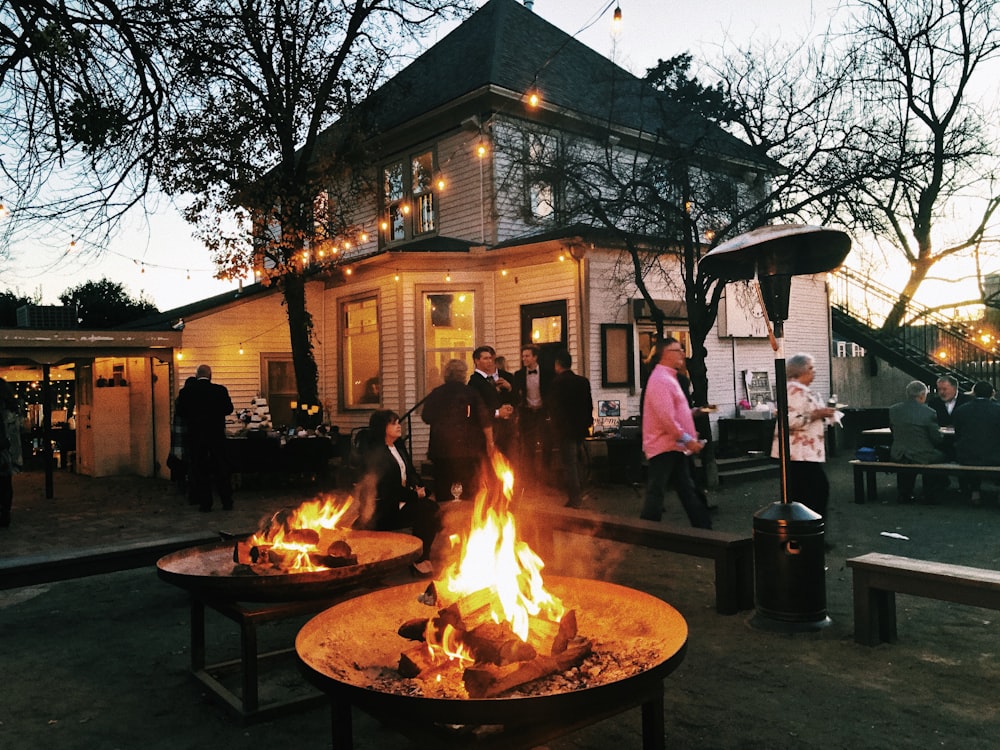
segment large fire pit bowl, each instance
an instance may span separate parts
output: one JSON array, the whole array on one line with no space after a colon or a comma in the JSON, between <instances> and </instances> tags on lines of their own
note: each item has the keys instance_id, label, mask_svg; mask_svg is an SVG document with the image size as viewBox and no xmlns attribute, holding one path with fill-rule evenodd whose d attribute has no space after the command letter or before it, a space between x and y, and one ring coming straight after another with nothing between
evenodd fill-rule
<instances>
[{"instance_id":1,"label":"large fire pit bowl","mask_svg":"<svg viewBox=\"0 0 1000 750\"><path fill-rule=\"evenodd\" d=\"M420 557L423 543L416 537L402 533L352 530L346 538L359 562L355 565L316 571L257 574L233 562L234 541L194 547L166 555L157 562L158 574L162 579L198 595L247 602L279 602L326 598L342 589L405 567Z\"/></svg>"},{"instance_id":2,"label":"large fire pit bowl","mask_svg":"<svg viewBox=\"0 0 1000 750\"><path fill-rule=\"evenodd\" d=\"M398 694L385 687L379 676L395 670L401 652L413 644L397 635L398 626L409 619L429 616L434 610L416 601L428 584L421 582L380 590L334 605L307 622L296 638L296 650L308 679L331 696L335 704L347 702L397 727L403 723L523 726L540 722L560 721L576 727L637 705L662 692L662 680L682 662L687 640L687 623L672 606L648 594L611 583L583 579L545 577L546 588L562 599L566 607L576 610L579 633L593 641L595 654L611 654L620 659L641 651L645 656L633 674L603 683L598 675L591 686L580 689L560 690L558 680L542 679L529 694L480 699L442 698ZM591 718L581 724L581 717Z\"/></svg>"}]
</instances>

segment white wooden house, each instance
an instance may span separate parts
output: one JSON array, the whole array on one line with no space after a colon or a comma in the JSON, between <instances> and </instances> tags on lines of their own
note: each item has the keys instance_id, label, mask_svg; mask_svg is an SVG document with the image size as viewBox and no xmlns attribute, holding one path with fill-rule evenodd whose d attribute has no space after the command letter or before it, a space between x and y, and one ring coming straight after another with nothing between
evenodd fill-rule
<instances>
[{"instance_id":1,"label":"white wooden house","mask_svg":"<svg viewBox=\"0 0 1000 750\"><path fill-rule=\"evenodd\" d=\"M387 188L356 211L359 231L350 247L340 246L337 274L325 273L318 265L307 286L308 307L315 320L314 343L325 420L345 430L366 424L372 408L410 409L440 382L441 365L453 357L469 359L476 345L490 344L516 368L521 344L530 340L551 350L563 346L573 355L574 369L591 381L595 401L618 401L622 418L639 413L640 359L654 329L635 287L619 270L623 251L587 228L559 221L557 186L527 179L509 160L513 142L535 123L544 123L546 136L603 149L617 143L629 159L662 141L662 110L644 106L655 94L639 80L543 20L514 0L492 0L373 95L368 103L376 181ZM202 361L213 366L215 380L228 386L238 409L259 395L268 399L277 425L290 421L290 404L295 399L287 321L279 291L258 285L168 312L145 327L183 321L182 342L174 360L176 388ZM758 308L739 285L730 285L708 348L709 400L720 407L714 419L733 417L744 392L744 372L767 372L774 383L774 358ZM785 323L785 352L808 351L817 359L816 390L829 390L830 325L826 278L819 276L793 279L790 320ZM774 166L719 129L712 133L705 166L741 175L765 173ZM668 314L670 330L685 338L685 311L673 259L661 258L664 281L647 280L651 294ZM423 456L428 432L417 418L412 432L415 456ZM676 147L685 148L683 131L675 128ZM543 98L536 106L526 100L535 91Z\"/></svg>"}]
</instances>

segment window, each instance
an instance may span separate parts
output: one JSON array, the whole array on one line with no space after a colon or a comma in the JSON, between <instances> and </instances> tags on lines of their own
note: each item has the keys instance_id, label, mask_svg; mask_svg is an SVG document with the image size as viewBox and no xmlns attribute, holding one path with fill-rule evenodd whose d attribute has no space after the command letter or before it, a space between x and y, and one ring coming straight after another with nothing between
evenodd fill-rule
<instances>
[{"instance_id":1,"label":"window","mask_svg":"<svg viewBox=\"0 0 1000 750\"><path fill-rule=\"evenodd\" d=\"M476 346L475 315L475 292L455 290L446 292L429 292L424 294L423 305L423 324L425 347L425 387L427 392L441 384L444 366L450 359L462 359L472 368L471 355Z\"/></svg>"},{"instance_id":2,"label":"window","mask_svg":"<svg viewBox=\"0 0 1000 750\"><path fill-rule=\"evenodd\" d=\"M343 306L343 358L341 391L345 408L377 408L381 401L380 346L377 303L375 296L355 301L347 302Z\"/></svg>"},{"instance_id":3,"label":"window","mask_svg":"<svg viewBox=\"0 0 1000 750\"><path fill-rule=\"evenodd\" d=\"M550 176L557 167L558 149L558 140L554 137L542 134L532 134L528 136L526 175L527 207L530 219L539 222L554 219L556 211L556 192Z\"/></svg>"},{"instance_id":4,"label":"window","mask_svg":"<svg viewBox=\"0 0 1000 750\"><path fill-rule=\"evenodd\" d=\"M398 160L384 166L382 171L383 193L383 218L381 224L381 237L384 245L437 231L436 210L434 191L434 152L429 150L412 155L408 160Z\"/></svg>"}]
</instances>

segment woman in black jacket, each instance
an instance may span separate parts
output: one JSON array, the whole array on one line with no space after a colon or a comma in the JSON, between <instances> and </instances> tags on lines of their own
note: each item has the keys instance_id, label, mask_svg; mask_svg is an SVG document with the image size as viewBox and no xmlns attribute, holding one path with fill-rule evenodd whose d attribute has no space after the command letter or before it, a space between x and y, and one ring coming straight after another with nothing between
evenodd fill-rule
<instances>
[{"instance_id":1,"label":"woman in black jacket","mask_svg":"<svg viewBox=\"0 0 1000 750\"><path fill-rule=\"evenodd\" d=\"M376 530L392 530L408 528L423 542L423 552L420 562L428 561L434 539L440 528L437 505L427 492L404 444L399 415L390 410L378 410L371 414L368 431L368 448L366 452L366 474L374 481L375 499L373 516L369 525Z\"/></svg>"}]
</instances>

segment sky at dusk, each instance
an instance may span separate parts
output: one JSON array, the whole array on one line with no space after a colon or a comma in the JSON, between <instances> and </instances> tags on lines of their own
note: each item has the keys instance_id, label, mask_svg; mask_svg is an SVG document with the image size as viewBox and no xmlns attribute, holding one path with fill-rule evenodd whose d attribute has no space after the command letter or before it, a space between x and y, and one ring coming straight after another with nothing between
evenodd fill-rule
<instances>
[{"instance_id":1,"label":"sky at dusk","mask_svg":"<svg viewBox=\"0 0 1000 750\"><path fill-rule=\"evenodd\" d=\"M799 39L812 32L822 31L837 0L701 0L695 4L652 0L535 0L532 11L637 75L664 59L685 51L706 56L718 55L718 45L725 40L740 45L752 37L758 40ZM122 283L133 296L145 295L164 311L236 288L236 283L215 281L208 252L191 237L189 225L161 198L159 210L147 219L141 215L132 216L117 238L96 259L91 252L85 262L39 243L20 246L8 269L0 275L0 286L31 296L41 288L43 304L58 304L58 295L71 286L105 277ZM623 22L617 38L611 35L612 12L616 4L622 8ZM444 29L428 42L428 46L448 32Z\"/></svg>"}]
</instances>

